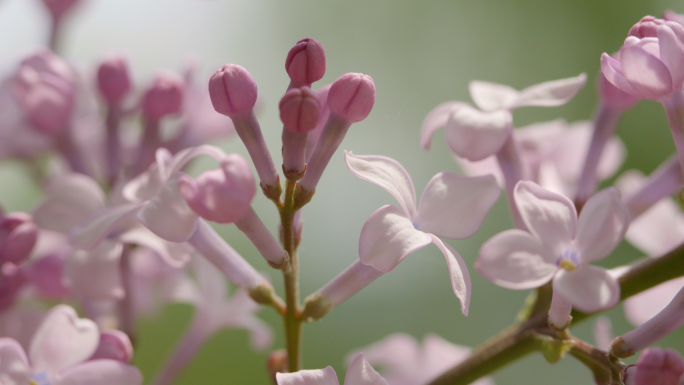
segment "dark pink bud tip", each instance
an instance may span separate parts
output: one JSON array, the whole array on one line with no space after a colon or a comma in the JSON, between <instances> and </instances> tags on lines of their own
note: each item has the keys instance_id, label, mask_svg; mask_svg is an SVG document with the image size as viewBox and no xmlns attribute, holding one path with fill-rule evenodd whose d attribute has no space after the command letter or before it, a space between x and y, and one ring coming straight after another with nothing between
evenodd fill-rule
<instances>
[{"instance_id":1,"label":"dark pink bud tip","mask_svg":"<svg viewBox=\"0 0 684 385\"><path fill-rule=\"evenodd\" d=\"M302 87L300 88L293 88L286 93L281 100L279 105L280 113L280 117L286 129L296 133L306 133L316 128L320 114L320 103L315 93L309 87Z\"/></svg>"},{"instance_id":2,"label":"dark pink bud tip","mask_svg":"<svg viewBox=\"0 0 684 385\"><path fill-rule=\"evenodd\" d=\"M296 85L308 85L319 80L324 76L326 68L326 61L324 49L321 44L317 40L310 38L306 38L297 42L295 46L289 51L286 59L285 68L292 81Z\"/></svg>"},{"instance_id":3,"label":"dark pink bud tip","mask_svg":"<svg viewBox=\"0 0 684 385\"><path fill-rule=\"evenodd\" d=\"M142 107L144 115L153 119L159 119L165 116L170 115L178 114L182 108L184 89L184 81L180 76L170 71L163 71L158 74L150 88L144 94L142 103Z\"/></svg>"},{"instance_id":4,"label":"dark pink bud tip","mask_svg":"<svg viewBox=\"0 0 684 385\"><path fill-rule=\"evenodd\" d=\"M257 86L254 80L247 70L240 66L235 64L226 64L213 75L209 82L209 92L212 103L216 111L227 116L237 115L251 111L256 103L257 97Z\"/></svg>"},{"instance_id":5,"label":"dark pink bud tip","mask_svg":"<svg viewBox=\"0 0 684 385\"><path fill-rule=\"evenodd\" d=\"M125 57L119 56L112 56L102 61L98 69L97 76L97 81L99 90L105 99L112 104L117 104L131 91L131 81L128 67L128 63Z\"/></svg>"},{"instance_id":6,"label":"dark pink bud tip","mask_svg":"<svg viewBox=\"0 0 684 385\"><path fill-rule=\"evenodd\" d=\"M657 37L657 27L664 24L666 20L658 19L653 16L645 16L629 30L628 36L632 36L636 37L640 39L647 37Z\"/></svg>"},{"instance_id":7,"label":"dark pink bud tip","mask_svg":"<svg viewBox=\"0 0 684 385\"><path fill-rule=\"evenodd\" d=\"M43 0L43 2L50 12L54 19L59 19L82 0Z\"/></svg>"},{"instance_id":8,"label":"dark pink bud tip","mask_svg":"<svg viewBox=\"0 0 684 385\"><path fill-rule=\"evenodd\" d=\"M328 94L328 104L330 111L341 115L353 122L358 122L364 120L372 110L374 104L376 91L373 80L369 75L358 73L347 73L336 80L331 87Z\"/></svg>"},{"instance_id":9,"label":"dark pink bud tip","mask_svg":"<svg viewBox=\"0 0 684 385\"><path fill-rule=\"evenodd\" d=\"M636 365L636 371L634 374L635 385L678 385L681 377L684 372L684 363L681 356L675 351L670 349L664 350L658 348L645 349L639 358Z\"/></svg>"}]
</instances>

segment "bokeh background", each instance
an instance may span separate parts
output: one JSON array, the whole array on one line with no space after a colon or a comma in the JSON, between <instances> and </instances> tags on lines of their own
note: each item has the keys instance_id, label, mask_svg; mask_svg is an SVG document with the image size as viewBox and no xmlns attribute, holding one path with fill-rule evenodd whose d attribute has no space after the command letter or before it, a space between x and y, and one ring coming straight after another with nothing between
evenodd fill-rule
<instances>
[{"instance_id":1,"label":"bokeh background","mask_svg":"<svg viewBox=\"0 0 684 385\"><path fill-rule=\"evenodd\" d=\"M573 121L591 118L597 100L594 85L601 53L618 50L630 26L645 15L660 15L667 9L684 12L684 2L668 0L517 0L439 1L383 0L322 1L318 0L85 0L64 31L63 54L69 61L90 72L101 54L113 50L129 53L138 84L146 84L159 68L181 69L190 52L200 58L205 80L223 63L235 62L248 69L257 81L263 106L260 120L268 144L278 162L281 128L276 106L289 81L283 66L288 49L303 36L319 39L326 48L328 71L318 86L329 83L347 71L371 74L378 90L375 108L367 120L353 126L320 183L315 199L305 210L305 232L301 250L302 292L305 296L323 285L357 258L358 237L364 221L376 208L395 201L384 190L351 176L344 164L341 149L388 156L400 161L412 176L419 193L434 173L459 170L440 135L435 136L429 153L419 148L419 127L425 115L435 106L447 100L469 100L467 83L476 78L521 87L586 72L590 78L584 90L566 106L555 108L525 108L514 113L516 127L560 117ZM474 285L469 317L463 317L451 289L444 260L437 248L429 246L411 255L395 271L382 277L320 321L304 325L304 366L311 369L332 365L342 379L346 370L345 357L352 351L400 331L420 338L433 332L454 343L473 347L511 323L527 293L501 289L482 279L472 267L480 244L494 234L512 226L503 197L490 213L480 231L468 240L449 241L470 265ZM176 384L269 384L264 368L268 352L252 352L245 330L224 330L209 341ZM649 173L675 151L661 105L646 100L624 115L618 132L630 152L622 170L634 168ZM0 0L0 70L3 76L13 69L21 54L46 41L49 19L38 0ZM191 318L192 308L176 304L140 324L139 346L134 360L148 379L158 370ZM497 384L592 384L589 372L570 357L550 366L536 353L494 374ZM8 210L31 210L43 194L17 162L0 162L0 203ZM260 269L269 273L279 291L282 281L276 272L270 271L251 244L232 226L220 227L220 231L237 250ZM640 253L625 243L603 264L610 267L634 261ZM276 211L262 195L255 198L255 209L270 228L276 230ZM259 313L276 332L275 349L283 346L281 320L268 308ZM616 334L629 329L620 306L609 312ZM684 331L679 330L660 344L684 351ZM227 151L247 154L241 142L236 138L219 143ZM572 329L575 334L592 341L592 320Z\"/></svg>"}]
</instances>

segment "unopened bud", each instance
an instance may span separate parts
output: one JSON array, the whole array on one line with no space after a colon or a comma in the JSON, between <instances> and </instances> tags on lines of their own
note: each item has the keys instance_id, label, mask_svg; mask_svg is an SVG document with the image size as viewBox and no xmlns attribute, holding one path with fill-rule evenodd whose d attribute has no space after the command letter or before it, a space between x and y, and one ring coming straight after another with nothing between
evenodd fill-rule
<instances>
[{"instance_id":1,"label":"unopened bud","mask_svg":"<svg viewBox=\"0 0 684 385\"><path fill-rule=\"evenodd\" d=\"M43 2L50 12L53 19L58 20L60 19L76 5L82 0L43 0Z\"/></svg>"},{"instance_id":2,"label":"unopened bud","mask_svg":"<svg viewBox=\"0 0 684 385\"><path fill-rule=\"evenodd\" d=\"M249 296L257 303L267 305L273 303L274 292L273 288L268 282L264 281L248 289Z\"/></svg>"},{"instance_id":3,"label":"unopened bud","mask_svg":"<svg viewBox=\"0 0 684 385\"><path fill-rule=\"evenodd\" d=\"M641 20L631 27L629 31L628 36L632 36L636 37L640 39L647 37L658 37L657 32L657 28L662 25L665 24L665 20L659 19L653 16L644 16Z\"/></svg>"},{"instance_id":4,"label":"unopened bud","mask_svg":"<svg viewBox=\"0 0 684 385\"><path fill-rule=\"evenodd\" d=\"M108 330L100 333L100 341L98 347L89 360L104 359L110 359L125 363L129 363L131 361L133 354L133 348L129 337L123 332L119 330Z\"/></svg>"},{"instance_id":5,"label":"unopened bud","mask_svg":"<svg viewBox=\"0 0 684 385\"><path fill-rule=\"evenodd\" d=\"M252 111L257 99L257 86L254 80L247 70L241 66L234 64L226 64L215 73L211 78L209 82L209 92L212 103L216 111L224 115L231 116L238 115Z\"/></svg>"},{"instance_id":6,"label":"unopened bud","mask_svg":"<svg viewBox=\"0 0 684 385\"><path fill-rule=\"evenodd\" d=\"M324 49L318 41L312 38L306 38L297 42L295 46L290 49L286 59L285 68L292 81L292 86L296 87L305 86L309 86L323 77L326 69L326 61Z\"/></svg>"},{"instance_id":7,"label":"unopened bud","mask_svg":"<svg viewBox=\"0 0 684 385\"><path fill-rule=\"evenodd\" d=\"M38 231L37 227L33 222L32 218L29 214L21 213L11 213L4 216L0 211L0 264L7 262L11 262L18 265L28 258L36 243L38 235Z\"/></svg>"},{"instance_id":8,"label":"unopened bud","mask_svg":"<svg viewBox=\"0 0 684 385\"><path fill-rule=\"evenodd\" d=\"M121 56L111 56L102 61L98 69L97 76L97 82L99 90L106 101L111 104L119 104L124 97L131 91L131 80L129 72L128 63L125 57Z\"/></svg>"},{"instance_id":9,"label":"unopened bud","mask_svg":"<svg viewBox=\"0 0 684 385\"><path fill-rule=\"evenodd\" d=\"M622 372L622 380L625 385L678 385L684 373L684 362L680 354L674 350L670 349L664 350L657 348L645 349L635 365L630 365Z\"/></svg>"},{"instance_id":10,"label":"unopened bud","mask_svg":"<svg viewBox=\"0 0 684 385\"><path fill-rule=\"evenodd\" d=\"M143 114L151 120L158 120L165 116L177 114L181 112L183 102L184 88L184 82L182 78L174 72L168 71L161 71L156 77L152 85L148 88L143 97L142 104Z\"/></svg>"},{"instance_id":11,"label":"unopened bud","mask_svg":"<svg viewBox=\"0 0 684 385\"><path fill-rule=\"evenodd\" d=\"M282 98L279 105L280 113L280 117L286 129L299 134L308 132L316 128L320 114L320 104L314 92L308 87L290 89Z\"/></svg>"},{"instance_id":12,"label":"unopened bud","mask_svg":"<svg viewBox=\"0 0 684 385\"><path fill-rule=\"evenodd\" d=\"M336 113L342 115L353 123L364 120L370 113L374 105L376 92L373 80L369 75L358 73L347 73L336 80L332 85L328 94L328 105L331 113Z\"/></svg>"}]
</instances>

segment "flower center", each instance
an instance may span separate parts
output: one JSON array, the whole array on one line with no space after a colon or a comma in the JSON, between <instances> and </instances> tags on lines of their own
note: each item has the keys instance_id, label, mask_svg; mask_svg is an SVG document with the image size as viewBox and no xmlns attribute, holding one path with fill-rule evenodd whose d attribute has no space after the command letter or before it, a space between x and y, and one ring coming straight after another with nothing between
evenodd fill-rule
<instances>
[{"instance_id":1,"label":"flower center","mask_svg":"<svg viewBox=\"0 0 684 385\"><path fill-rule=\"evenodd\" d=\"M37 373L33 374L32 378L30 382L30 385L51 385L51 383L49 380L47 371Z\"/></svg>"},{"instance_id":2,"label":"flower center","mask_svg":"<svg viewBox=\"0 0 684 385\"><path fill-rule=\"evenodd\" d=\"M579 261L577 251L573 250L565 250L562 256L558 258L557 263L558 266L568 271L573 271L579 266Z\"/></svg>"}]
</instances>

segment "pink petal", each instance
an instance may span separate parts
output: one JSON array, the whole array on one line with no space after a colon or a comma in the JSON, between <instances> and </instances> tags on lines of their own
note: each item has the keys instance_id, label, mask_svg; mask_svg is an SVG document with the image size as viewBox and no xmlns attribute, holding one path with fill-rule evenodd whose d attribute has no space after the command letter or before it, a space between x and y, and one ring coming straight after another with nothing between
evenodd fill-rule
<instances>
[{"instance_id":1,"label":"pink petal","mask_svg":"<svg viewBox=\"0 0 684 385\"><path fill-rule=\"evenodd\" d=\"M31 377L31 370L25 352L18 342L10 338L0 338L0 379L3 385L24 385L29 384Z\"/></svg>"},{"instance_id":2,"label":"pink petal","mask_svg":"<svg viewBox=\"0 0 684 385\"><path fill-rule=\"evenodd\" d=\"M475 266L480 274L497 285L511 289L529 289L538 287L551 280L558 268L555 264L556 254L532 235L524 231L514 229L501 232L485 242L481 248Z\"/></svg>"},{"instance_id":3,"label":"pink petal","mask_svg":"<svg viewBox=\"0 0 684 385\"><path fill-rule=\"evenodd\" d=\"M455 110L451 115L445 129L445 139L450 149L458 155L472 161L481 160L496 153L510 136L512 129L512 115L507 111L484 112L466 105Z\"/></svg>"},{"instance_id":4,"label":"pink petal","mask_svg":"<svg viewBox=\"0 0 684 385\"><path fill-rule=\"evenodd\" d=\"M209 145L201 145L199 146L183 150L182 150L174 156L173 162L170 165L166 171L166 177L168 178L177 172L182 171L185 166L196 157L205 155L210 157L219 162L227 155L217 147Z\"/></svg>"},{"instance_id":5,"label":"pink petal","mask_svg":"<svg viewBox=\"0 0 684 385\"><path fill-rule=\"evenodd\" d=\"M684 242L684 216L676 203L669 197L661 200L631 222L625 236L626 240L635 247L647 254L654 257L660 256L672 250Z\"/></svg>"},{"instance_id":6,"label":"pink petal","mask_svg":"<svg viewBox=\"0 0 684 385\"><path fill-rule=\"evenodd\" d=\"M663 62L648 52L638 45L623 46L620 53L622 69L625 77L626 78L638 97L648 99L657 100L672 93L673 89L672 79L669 70Z\"/></svg>"},{"instance_id":7,"label":"pink petal","mask_svg":"<svg viewBox=\"0 0 684 385\"><path fill-rule=\"evenodd\" d=\"M382 340L360 350L368 361L386 368L383 372L385 374L397 372L397 375L408 371L417 365L420 358L420 348L417 342L412 336L402 333L395 333L386 337ZM347 361L349 362L352 357L348 357Z\"/></svg>"},{"instance_id":8,"label":"pink petal","mask_svg":"<svg viewBox=\"0 0 684 385\"><path fill-rule=\"evenodd\" d=\"M121 267L120 260L122 249L121 243L115 243L111 241L105 241L91 251L78 250L66 261L63 278L65 285L78 295L80 299L86 299L98 301L117 300L123 298L124 294L121 278Z\"/></svg>"},{"instance_id":9,"label":"pink petal","mask_svg":"<svg viewBox=\"0 0 684 385\"><path fill-rule=\"evenodd\" d=\"M388 385L387 381L376 371L374 369L364 358L362 352L354 358L347 371L344 384L347 385Z\"/></svg>"},{"instance_id":10,"label":"pink petal","mask_svg":"<svg viewBox=\"0 0 684 385\"><path fill-rule=\"evenodd\" d=\"M359 243L359 257L362 263L369 265L384 273L390 272L410 253L432 242L430 236L414 228L412 223L401 210L391 205L386 205L375 211L365 223L361 231Z\"/></svg>"},{"instance_id":11,"label":"pink petal","mask_svg":"<svg viewBox=\"0 0 684 385\"><path fill-rule=\"evenodd\" d=\"M625 77L622 69L622 65L620 62L604 52L601 57L601 70L605 78L612 84L619 89L633 96L637 96L637 92L632 87Z\"/></svg>"},{"instance_id":12,"label":"pink petal","mask_svg":"<svg viewBox=\"0 0 684 385\"><path fill-rule=\"evenodd\" d=\"M91 178L82 174L73 173L61 176L47 187L47 198L33 213L34 222L41 228L60 232L67 233L87 219L92 214L104 208L104 194L98 184Z\"/></svg>"},{"instance_id":13,"label":"pink petal","mask_svg":"<svg viewBox=\"0 0 684 385\"><path fill-rule=\"evenodd\" d=\"M455 155L454 157L460 168L465 175L474 176L491 175L495 177L498 185L502 188L504 187L504 178L497 160L495 156L491 156L479 161L473 162Z\"/></svg>"},{"instance_id":14,"label":"pink petal","mask_svg":"<svg viewBox=\"0 0 684 385\"><path fill-rule=\"evenodd\" d=\"M396 198L406 215L411 218L415 216L416 210L416 196L415 189L410 176L406 170L396 161L390 158L382 156L361 156L345 151L345 161L349 169L353 174L361 179L375 184L383 188Z\"/></svg>"},{"instance_id":15,"label":"pink petal","mask_svg":"<svg viewBox=\"0 0 684 385\"><path fill-rule=\"evenodd\" d=\"M586 263L595 261L604 258L609 255L622 240L629 225L630 215L626 207L621 200L620 194L618 189L613 187L601 191L590 198L583 208L578 223L575 244L581 261Z\"/></svg>"},{"instance_id":16,"label":"pink petal","mask_svg":"<svg viewBox=\"0 0 684 385\"><path fill-rule=\"evenodd\" d=\"M467 317L471 296L471 282L467 266L459 254L450 246L444 243L437 237L431 234L432 241L442 252L446 259L450 275L452 289L459 300L460 300L462 313Z\"/></svg>"},{"instance_id":17,"label":"pink petal","mask_svg":"<svg viewBox=\"0 0 684 385\"><path fill-rule=\"evenodd\" d=\"M127 334L119 330L113 329L107 331L103 331L100 336L100 341L97 349L94 354L90 357L90 361L98 359L110 359L124 363L128 363L131 361L133 354L133 346Z\"/></svg>"},{"instance_id":18,"label":"pink petal","mask_svg":"<svg viewBox=\"0 0 684 385\"><path fill-rule=\"evenodd\" d=\"M681 89L684 84L684 51L673 30L666 26L659 26L657 30L659 46L660 59L667 67L672 78L673 86L674 89Z\"/></svg>"},{"instance_id":19,"label":"pink petal","mask_svg":"<svg viewBox=\"0 0 684 385\"><path fill-rule=\"evenodd\" d=\"M29 356L35 372L46 371L56 373L88 359L95 351L99 343L100 334L97 325L89 319L79 319L73 308L65 305L58 305L51 310L46 317L34 336L29 351Z\"/></svg>"},{"instance_id":20,"label":"pink petal","mask_svg":"<svg viewBox=\"0 0 684 385\"><path fill-rule=\"evenodd\" d=\"M636 326L639 326L652 318L665 308L673 299L678 292L684 285L684 276L676 279L668 281L629 298L624 303L625 314L629 322Z\"/></svg>"},{"instance_id":21,"label":"pink petal","mask_svg":"<svg viewBox=\"0 0 684 385\"><path fill-rule=\"evenodd\" d=\"M100 359L86 362L72 367L59 374L54 381L54 385L141 385L143 381L140 371L135 367L118 361L107 359Z\"/></svg>"},{"instance_id":22,"label":"pink petal","mask_svg":"<svg viewBox=\"0 0 684 385\"><path fill-rule=\"evenodd\" d=\"M618 303L620 296L620 286L616 279L612 276L605 269L589 265L579 267L579 268L571 272L561 269L558 272L553 281L553 289L557 290L569 300L577 310L585 312L593 312L614 307Z\"/></svg>"},{"instance_id":23,"label":"pink petal","mask_svg":"<svg viewBox=\"0 0 684 385\"><path fill-rule=\"evenodd\" d=\"M453 102L446 102L441 104L431 111L425 118L422 124L420 133L421 137L421 145L425 150L429 150L431 139L435 131L444 126L445 126L453 109L464 104L464 103L452 101Z\"/></svg>"},{"instance_id":24,"label":"pink petal","mask_svg":"<svg viewBox=\"0 0 684 385\"><path fill-rule=\"evenodd\" d=\"M477 177L471 177L450 173L439 173L430 180L421 198L418 212L413 221L416 228L422 231L435 234L439 236L454 239L460 239L469 237L477 231L489 210L498 199L500 194L500 190L494 177L490 175Z\"/></svg>"},{"instance_id":25,"label":"pink petal","mask_svg":"<svg viewBox=\"0 0 684 385\"><path fill-rule=\"evenodd\" d=\"M338 379L336 374L332 367L329 366L324 369L312 370L303 370L293 373L277 373L276 376L277 385L339 385Z\"/></svg>"},{"instance_id":26,"label":"pink petal","mask_svg":"<svg viewBox=\"0 0 684 385\"><path fill-rule=\"evenodd\" d=\"M515 102L511 105L510 109L527 106L542 106L546 107L559 106L564 104L571 100L582 88L586 82L587 77L585 73L581 73L579 76L541 83L527 88L521 91L519 96Z\"/></svg>"},{"instance_id":27,"label":"pink petal","mask_svg":"<svg viewBox=\"0 0 684 385\"><path fill-rule=\"evenodd\" d=\"M178 179L181 174L179 173L167 181L157 196L149 201L138 213L137 217L145 226L162 239L172 242L184 242L188 240L196 230L199 216L188 206L178 188Z\"/></svg>"},{"instance_id":28,"label":"pink petal","mask_svg":"<svg viewBox=\"0 0 684 385\"><path fill-rule=\"evenodd\" d=\"M93 215L89 221L80 226L73 229L70 234L71 244L78 248L91 249L95 247L105 238L109 236L112 231L117 225L130 219L145 203L132 203L112 207L101 211Z\"/></svg>"},{"instance_id":29,"label":"pink petal","mask_svg":"<svg viewBox=\"0 0 684 385\"><path fill-rule=\"evenodd\" d=\"M481 81L471 81L469 84L469 89L471 97L476 105L483 111L489 112L499 110L509 109L519 96L519 92L511 87L504 85Z\"/></svg>"},{"instance_id":30,"label":"pink petal","mask_svg":"<svg viewBox=\"0 0 684 385\"><path fill-rule=\"evenodd\" d=\"M515 201L523 220L531 233L535 235L557 255L561 255L566 247L574 237L577 225L577 214L574 204L566 197L543 188L533 182L521 181L516 186L514 191Z\"/></svg>"},{"instance_id":31,"label":"pink petal","mask_svg":"<svg viewBox=\"0 0 684 385\"><path fill-rule=\"evenodd\" d=\"M173 267L182 267L190 260L193 250L190 246L184 243L175 243L166 241L160 238L145 227L139 226L126 232L119 236L119 240L124 243L140 245L153 250L168 264Z\"/></svg>"}]
</instances>

